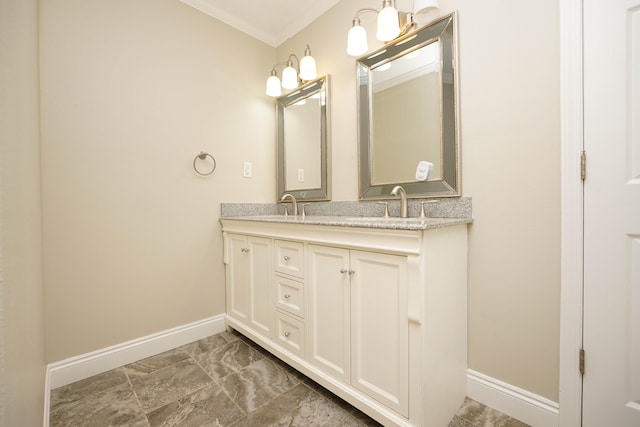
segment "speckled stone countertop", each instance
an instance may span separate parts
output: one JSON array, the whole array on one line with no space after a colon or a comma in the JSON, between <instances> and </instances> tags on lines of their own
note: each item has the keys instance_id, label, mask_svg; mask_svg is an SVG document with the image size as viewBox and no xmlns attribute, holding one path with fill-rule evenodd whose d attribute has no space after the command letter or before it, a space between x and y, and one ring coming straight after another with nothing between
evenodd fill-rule
<instances>
[{"instance_id":1,"label":"speckled stone countertop","mask_svg":"<svg viewBox=\"0 0 640 427\"><path fill-rule=\"evenodd\" d=\"M361 217L306 215L303 219L300 215L296 217L292 216L276 215L258 215L250 216L223 217L222 219L245 221L313 225L352 227L403 230L425 230L446 227L461 224L466 224L472 222L472 218L423 218L373 217Z\"/></svg>"},{"instance_id":2,"label":"speckled stone countertop","mask_svg":"<svg viewBox=\"0 0 640 427\"><path fill-rule=\"evenodd\" d=\"M383 217L384 207L375 201L338 201L305 203L305 217L283 216L286 204L276 203L221 203L221 219L230 219L246 221L333 226L407 230L423 230L446 227L461 224L467 224L472 222L471 207L471 199L467 197L456 198L436 199L438 203L430 203L425 205L425 212L426 218L420 218L420 200L414 199L409 199L409 218L399 218L399 201L391 200L388 205L390 217Z\"/></svg>"}]
</instances>

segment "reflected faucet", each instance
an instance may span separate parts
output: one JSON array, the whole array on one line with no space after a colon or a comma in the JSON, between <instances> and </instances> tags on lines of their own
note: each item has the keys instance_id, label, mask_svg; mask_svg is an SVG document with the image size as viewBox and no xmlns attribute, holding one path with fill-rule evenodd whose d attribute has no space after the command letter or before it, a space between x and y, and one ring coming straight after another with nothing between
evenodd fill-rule
<instances>
[{"instance_id":1,"label":"reflected faucet","mask_svg":"<svg viewBox=\"0 0 640 427\"><path fill-rule=\"evenodd\" d=\"M285 193L280 200L282 202L283 202L287 199L290 199L293 205L293 216L297 216L298 214L298 209L297 202L295 198L292 194L288 193Z\"/></svg>"},{"instance_id":2,"label":"reflected faucet","mask_svg":"<svg viewBox=\"0 0 640 427\"><path fill-rule=\"evenodd\" d=\"M400 196L400 218L408 218L408 206L406 192L402 186L398 185L393 188L390 195L396 196Z\"/></svg>"}]
</instances>

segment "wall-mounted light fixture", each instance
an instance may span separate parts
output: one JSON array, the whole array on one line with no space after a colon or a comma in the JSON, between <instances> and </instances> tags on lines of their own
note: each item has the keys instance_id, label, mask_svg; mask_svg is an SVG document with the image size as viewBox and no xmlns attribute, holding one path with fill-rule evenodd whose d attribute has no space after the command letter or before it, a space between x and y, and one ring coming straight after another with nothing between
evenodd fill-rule
<instances>
[{"instance_id":1,"label":"wall-mounted light fixture","mask_svg":"<svg viewBox=\"0 0 640 427\"><path fill-rule=\"evenodd\" d=\"M278 97L282 95L281 87L287 89L293 89L297 87L303 82L313 80L317 77L316 62L312 55L308 44L301 60L294 54L290 54L286 63L275 64L272 69L271 74L267 79L266 94L273 97ZM282 72L282 83L278 77L276 67L281 65L285 67ZM297 69L294 65L293 58L297 63Z\"/></svg>"},{"instance_id":2,"label":"wall-mounted light fixture","mask_svg":"<svg viewBox=\"0 0 640 427\"><path fill-rule=\"evenodd\" d=\"M364 54L368 51L368 46L366 30L360 24L359 15L364 12L374 12L378 14L377 21L377 31L376 36L378 40L385 42L392 40L416 27L418 23L428 22L432 11L439 8L438 0L413 0L413 13L398 11L395 6L395 0L383 0L382 9L380 10L366 8L358 10L352 22L352 28L348 31L347 54L354 56L360 56Z\"/></svg>"}]
</instances>

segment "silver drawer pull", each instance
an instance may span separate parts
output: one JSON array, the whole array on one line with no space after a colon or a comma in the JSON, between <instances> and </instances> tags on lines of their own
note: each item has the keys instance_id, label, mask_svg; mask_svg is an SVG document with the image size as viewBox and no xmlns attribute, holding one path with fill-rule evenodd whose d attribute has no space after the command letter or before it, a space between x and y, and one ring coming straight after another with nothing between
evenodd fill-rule
<instances>
[{"instance_id":1,"label":"silver drawer pull","mask_svg":"<svg viewBox=\"0 0 640 427\"><path fill-rule=\"evenodd\" d=\"M292 296L289 294L285 294L282 296L286 299L288 299Z\"/></svg>"},{"instance_id":2,"label":"silver drawer pull","mask_svg":"<svg viewBox=\"0 0 640 427\"><path fill-rule=\"evenodd\" d=\"M241 248L241 252L244 253L248 253L250 250L247 248Z\"/></svg>"},{"instance_id":3,"label":"silver drawer pull","mask_svg":"<svg viewBox=\"0 0 640 427\"><path fill-rule=\"evenodd\" d=\"M286 331L282 334L286 337L289 337L291 334L291 332L287 331Z\"/></svg>"},{"instance_id":4,"label":"silver drawer pull","mask_svg":"<svg viewBox=\"0 0 640 427\"><path fill-rule=\"evenodd\" d=\"M287 261L289 261L291 258L288 256L284 256L284 260Z\"/></svg>"}]
</instances>

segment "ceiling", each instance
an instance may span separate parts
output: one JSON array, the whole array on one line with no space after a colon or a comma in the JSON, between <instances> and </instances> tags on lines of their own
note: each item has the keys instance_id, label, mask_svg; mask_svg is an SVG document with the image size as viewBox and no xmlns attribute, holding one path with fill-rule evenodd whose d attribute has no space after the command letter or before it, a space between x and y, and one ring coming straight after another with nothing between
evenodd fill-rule
<instances>
[{"instance_id":1,"label":"ceiling","mask_svg":"<svg viewBox=\"0 0 640 427\"><path fill-rule=\"evenodd\" d=\"M278 46L298 32L341 0L178 0L197 9L204 13L213 17L274 47Z\"/></svg>"}]
</instances>

